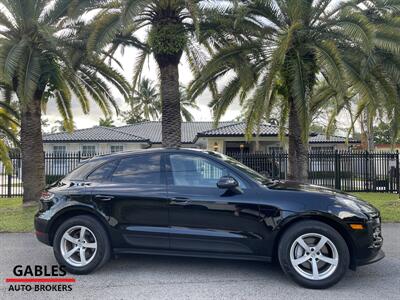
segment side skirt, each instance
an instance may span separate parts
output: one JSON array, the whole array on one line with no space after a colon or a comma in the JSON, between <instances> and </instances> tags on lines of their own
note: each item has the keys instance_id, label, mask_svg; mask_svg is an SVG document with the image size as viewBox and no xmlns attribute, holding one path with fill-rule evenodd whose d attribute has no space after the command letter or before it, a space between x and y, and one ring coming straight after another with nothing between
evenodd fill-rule
<instances>
[{"instance_id":1,"label":"side skirt","mask_svg":"<svg viewBox=\"0 0 400 300\"><path fill-rule=\"evenodd\" d=\"M220 253L206 252L184 251L174 250L164 250L156 249L158 250L147 249L123 248L114 248L113 250L115 254L138 254L153 255L172 256L189 257L208 258L223 259L242 260L259 261L270 262L272 261L271 257L251 255L233 254Z\"/></svg>"}]
</instances>

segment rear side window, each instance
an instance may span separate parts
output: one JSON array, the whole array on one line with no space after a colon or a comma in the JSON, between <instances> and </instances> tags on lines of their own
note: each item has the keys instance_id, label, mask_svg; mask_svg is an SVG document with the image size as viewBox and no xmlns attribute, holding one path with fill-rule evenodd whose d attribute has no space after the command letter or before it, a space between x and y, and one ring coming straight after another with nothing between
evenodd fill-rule
<instances>
[{"instance_id":1,"label":"rear side window","mask_svg":"<svg viewBox=\"0 0 400 300\"><path fill-rule=\"evenodd\" d=\"M117 166L119 161L117 160L102 164L104 165L102 165L89 175L87 179L90 181L95 182L101 182L107 180L111 174L115 169Z\"/></svg>"},{"instance_id":2,"label":"rear side window","mask_svg":"<svg viewBox=\"0 0 400 300\"><path fill-rule=\"evenodd\" d=\"M128 158L122 159L121 160L118 166L115 170L111 178L112 182L122 183L141 184L147 184L152 185L157 184L161 184L161 154L155 154L153 155L140 155Z\"/></svg>"}]
</instances>

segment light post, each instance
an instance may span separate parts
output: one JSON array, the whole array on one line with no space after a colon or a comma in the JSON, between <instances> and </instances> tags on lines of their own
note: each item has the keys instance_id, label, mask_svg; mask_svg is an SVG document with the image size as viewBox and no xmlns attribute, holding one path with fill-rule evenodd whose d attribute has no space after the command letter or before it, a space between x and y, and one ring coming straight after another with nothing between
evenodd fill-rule
<instances>
[{"instance_id":1,"label":"light post","mask_svg":"<svg viewBox=\"0 0 400 300\"><path fill-rule=\"evenodd\" d=\"M217 142L215 142L213 148L214 151L217 152L218 152L219 147Z\"/></svg>"},{"instance_id":2,"label":"light post","mask_svg":"<svg viewBox=\"0 0 400 300\"><path fill-rule=\"evenodd\" d=\"M245 145L243 143L241 144L240 145L240 153L241 161L243 164L243 154Z\"/></svg>"}]
</instances>

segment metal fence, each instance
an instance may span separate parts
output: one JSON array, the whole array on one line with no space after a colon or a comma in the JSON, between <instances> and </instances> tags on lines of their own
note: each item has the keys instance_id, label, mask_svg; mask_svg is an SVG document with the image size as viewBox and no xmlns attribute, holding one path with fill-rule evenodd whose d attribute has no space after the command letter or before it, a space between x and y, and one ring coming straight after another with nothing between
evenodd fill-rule
<instances>
[{"instance_id":1,"label":"metal fence","mask_svg":"<svg viewBox=\"0 0 400 300\"><path fill-rule=\"evenodd\" d=\"M78 166L80 162L95 155L96 154L84 155L80 152L73 153L45 153L45 169L46 183L49 184L61 178ZM13 168L12 174L6 174L3 163L0 163L0 197L8 197L23 196L22 178L22 163L20 153L16 152L11 152L10 157L12 162Z\"/></svg>"},{"instance_id":2,"label":"metal fence","mask_svg":"<svg viewBox=\"0 0 400 300\"><path fill-rule=\"evenodd\" d=\"M310 183L352 192L396 192L400 193L399 152L375 152L353 151L319 151L309 153L309 177L304 179ZM252 154L246 153L229 153L227 154L259 172L265 174L274 179L286 179L288 168L288 154L283 152L273 152ZM51 183L61 178L75 168L82 161L97 154L74 153L63 153L59 154L51 153L45 153L45 167L46 183ZM21 158L19 153L10 153L14 172L10 175L6 174L4 167L0 162L0 197L10 197L21 196L23 192L22 181Z\"/></svg>"},{"instance_id":3,"label":"metal fence","mask_svg":"<svg viewBox=\"0 0 400 300\"><path fill-rule=\"evenodd\" d=\"M399 152L379 152L357 151L351 150L349 151L318 151L309 153L309 167L308 178L303 179L309 183L351 192L400 192L399 159ZM259 172L265 174L274 179L287 179L288 165L288 154L283 152L279 153L271 152L273 153L258 153L254 154L244 153L228 153L228 155L240 161Z\"/></svg>"}]
</instances>

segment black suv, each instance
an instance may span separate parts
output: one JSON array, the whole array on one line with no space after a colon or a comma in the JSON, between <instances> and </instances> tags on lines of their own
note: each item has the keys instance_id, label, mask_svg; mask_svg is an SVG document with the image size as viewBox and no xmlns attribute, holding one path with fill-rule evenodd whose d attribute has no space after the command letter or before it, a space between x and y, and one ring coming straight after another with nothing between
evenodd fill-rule
<instances>
[{"instance_id":1,"label":"black suv","mask_svg":"<svg viewBox=\"0 0 400 300\"><path fill-rule=\"evenodd\" d=\"M338 282L348 269L383 259L381 229L379 211L365 202L342 192L297 182L272 181L229 157L215 152L184 149L154 149L96 157L89 160L43 192L40 209L35 218L36 235L39 240L53 247L56 260L72 273L87 274L104 265L113 253L167 254L172 255L253 260L265 262L277 259L287 275L301 285L311 288L326 288Z\"/></svg>"}]
</instances>

